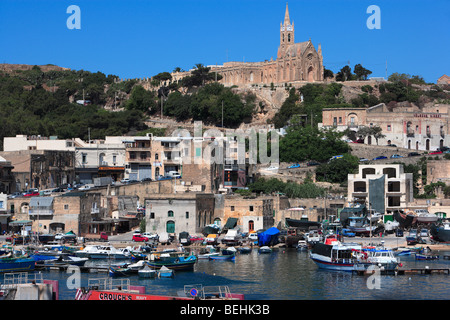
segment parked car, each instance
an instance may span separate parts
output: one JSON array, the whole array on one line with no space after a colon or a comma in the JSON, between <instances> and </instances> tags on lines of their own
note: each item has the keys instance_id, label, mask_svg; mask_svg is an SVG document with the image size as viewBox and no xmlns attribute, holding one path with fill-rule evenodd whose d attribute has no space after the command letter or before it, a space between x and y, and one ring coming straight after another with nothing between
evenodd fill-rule
<instances>
[{"instance_id":1,"label":"parked car","mask_svg":"<svg viewBox=\"0 0 450 320\"><path fill-rule=\"evenodd\" d=\"M397 145L393 144L389 144L386 146L391 147L397 147Z\"/></svg>"},{"instance_id":2,"label":"parked car","mask_svg":"<svg viewBox=\"0 0 450 320\"><path fill-rule=\"evenodd\" d=\"M403 158L403 156L397 154L393 154L393 156L392 154L390 158Z\"/></svg>"},{"instance_id":3,"label":"parked car","mask_svg":"<svg viewBox=\"0 0 450 320\"><path fill-rule=\"evenodd\" d=\"M366 162L370 160L366 158L365 158L359 158L360 163L361 162Z\"/></svg>"},{"instance_id":4,"label":"parked car","mask_svg":"<svg viewBox=\"0 0 450 320\"><path fill-rule=\"evenodd\" d=\"M130 179L129 178L125 178L120 181L122 184L126 184L130 182Z\"/></svg>"},{"instance_id":5,"label":"parked car","mask_svg":"<svg viewBox=\"0 0 450 320\"><path fill-rule=\"evenodd\" d=\"M444 152L442 151L435 151L428 154L433 155L441 154Z\"/></svg>"},{"instance_id":6,"label":"parked car","mask_svg":"<svg viewBox=\"0 0 450 320\"><path fill-rule=\"evenodd\" d=\"M151 181L153 180L149 177L141 179L141 182Z\"/></svg>"},{"instance_id":7,"label":"parked car","mask_svg":"<svg viewBox=\"0 0 450 320\"><path fill-rule=\"evenodd\" d=\"M90 190L91 188L91 186L89 185L84 185L80 187L77 189L81 191Z\"/></svg>"},{"instance_id":8,"label":"parked car","mask_svg":"<svg viewBox=\"0 0 450 320\"><path fill-rule=\"evenodd\" d=\"M266 170L277 170L280 168L275 166L274 166L270 166L266 168L263 169Z\"/></svg>"},{"instance_id":9,"label":"parked car","mask_svg":"<svg viewBox=\"0 0 450 320\"><path fill-rule=\"evenodd\" d=\"M286 168L290 169L295 168L300 168L301 167L300 164L296 163L296 164L291 165Z\"/></svg>"},{"instance_id":10,"label":"parked car","mask_svg":"<svg viewBox=\"0 0 450 320\"><path fill-rule=\"evenodd\" d=\"M158 178L158 180L161 180L159 181L164 180L169 180L173 178L169 176L164 176L160 175Z\"/></svg>"},{"instance_id":11,"label":"parked car","mask_svg":"<svg viewBox=\"0 0 450 320\"><path fill-rule=\"evenodd\" d=\"M23 196L26 197L39 196L40 194L39 192L33 191L28 191L24 193Z\"/></svg>"},{"instance_id":12,"label":"parked car","mask_svg":"<svg viewBox=\"0 0 450 320\"><path fill-rule=\"evenodd\" d=\"M356 234L349 229L343 228L341 233L342 233L343 236L348 237L355 237Z\"/></svg>"},{"instance_id":13,"label":"parked car","mask_svg":"<svg viewBox=\"0 0 450 320\"><path fill-rule=\"evenodd\" d=\"M420 153L416 152L412 152L408 154L408 157L419 156L420 156Z\"/></svg>"},{"instance_id":14,"label":"parked car","mask_svg":"<svg viewBox=\"0 0 450 320\"><path fill-rule=\"evenodd\" d=\"M307 166L315 166L320 165L320 163L316 161L308 161L307 164Z\"/></svg>"},{"instance_id":15,"label":"parked car","mask_svg":"<svg viewBox=\"0 0 450 320\"><path fill-rule=\"evenodd\" d=\"M248 235L248 239L252 241L257 241L258 239L258 234L255 232L253 232Z\"/></svg>"},{"instance_id":16,"label":"parked car","mask_svg":"<svg viewBox=\"0 0 450 320\"><path fill-rule=\"evenodd\" d=\"M421 229L419 235L421 238L425 238L429 237L429 234L427 229Z\"/></svg>"},{"instance_id":17,"label":"parked car","mask_svg":"<svg viewBox=\"0 0 450 320\"><path fill-rule=\"evenodd\" d=\"M20 192L15 192L13 193L9 195L8 194L8 198L16 198L22 196L22 193Z\"/></svg>"},{"instance_id":18,"label":"parked car","mask_svg":"<svg viewBox=\"0 0 450 320\"><path fill-rule=\"evenodd\" d=\"M404 233L402 229L396 229L395 232L396 237L403 237L404 235Z\"/></svg>"},{"instance_id":19,"label":"parked car","mask_svg":"<svg viewBox=\"0 0 450 320\"><path fill-rule=\"evenodd\" d=\"M387 157L385 156L379 156L372 159L374 160L378 160L387 159Z\"/></svg>"},{"instance_id":20,"label":"parked car","mask_svg":"<svg viewBox=\"0 0 450 320\"><path fill-rule=\"evenodd\" d=\"M354 141L351 142L354 143L359 143L363 144L364 143L364 139L358 139Z\"/></svg>"},{"instance_id":21,"label":"parked car","mask_svg":"<svg viewBox=\"0 0 450 320\"><path fill-rule=\"evenodd\" d=\"M450 148L446 146L444 146L437 149L439 151L445 152L446 151L450 151Z\"/></svg>"},{"instance_id":22,"label":"parked car","mask_svg":"<svg viewBox=\"0 0 450 320\"><path fill-rule=\"evenodd\" d=\"M134 233L132 239L132 241L139 242L145 242L149 240L149 238L142 235L138 233Z\"/></svg>"}]
</instances>

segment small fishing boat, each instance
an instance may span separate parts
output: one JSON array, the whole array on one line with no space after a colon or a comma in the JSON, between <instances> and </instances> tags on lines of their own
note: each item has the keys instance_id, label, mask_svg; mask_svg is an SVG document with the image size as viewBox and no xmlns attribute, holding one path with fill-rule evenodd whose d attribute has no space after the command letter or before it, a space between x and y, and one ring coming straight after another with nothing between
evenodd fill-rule
<instances>
[{"instance_id":1,"label":"small fishing boat","mask_svg":"<svg viewBox=\"0 0 450 320\"><path fill-rule=\"evenodd\" d=\"M428 212L428 210L424 209L416 209L415 212L417 216L417 221L421 223L434 223L438 220L438 216L436 214Z\"/></svg>"},{"instance_id":2,"label":"small fishing boat","mask_svg":"<svg viewBox=\"0 0 450 320\"><path fill-rule=\"evenodd\" d=\"M124 266L110 266L109 269L109 275L112 277L124 276L128 276L131 272L131 271L128 267Z\"/></svg>"},{"instance_id":3,"label":"small fishing boat","mask_svg":"<svg viewBox=\"0 0 450 320\"><path fill-rule=\"evenodd\" d=\"M178 257L156 260L151 260L147 261L147 263L150 267L158 269L162 268L163 266L170 269L175 270L192 270L197 260L197 258L193 255L191 255L187 257Z\"/></svg>"},{"instance_id":4,"label":"small fishing boat","mask_svg":"<svg viewBox=\"0 0 450 320\"><path fill-rule=\"evenodd\" d=\"M138 270L138 274L140 278L155 278L157 273L157 271L156 270L149 267L148 264L145 263L144 267L142 269Z\"/></svg>"},{"instance_id":5,"label":"small fishing boat","mask_svg":"<svg viewBox=\"0 0 450 320\"><path fill-rule=\"evenodd\" d=\"M220 254L219 255L215 255L209 256L209 260L225 260L234 261L235 259L235 254L230 254L226 255Z\"/></svg>"},{"instance_id":6,"label":"small fishing boat","mask_svg":"<svg viewBox=\"0 0 450 320\"><path fill-rule=\"evenodd\" d=\"M252 248L250 247L241 247L238 249L239 253L244 254L248 254L252 252Z\"/></svg>"},{"instance_id":7,"label":"small fishing boat","mask_svg":"<svg viewBox=\"0 0 450 320\"><path fill-rule=\"evenodd\" d=\"M296 247L298 251L307 251L308 247L307 241L305 240L299 240Z\"/></svg>"},{"instance_id":8,"label":"small fishing boat","mask_svg":"<svg viewBox=\"0 0 450 320\"><path fill-rule=\"evenodd\" d=\"M224 249L223 248L222 253L223 255L227 255L236 254L237 250L237 249L233 247L229 247Z\"/></svg>"},{"instance_id":9,"label":"small fishing boat","mask_svg":"<svg viewBox=\"0 0 450 320\"><path fill-rule=\"evenodd\" d=\"M201 250L199 254L197 256L198 259L209 259L209 256L213 256L221 254L211 245L207 245L205 249Z\"/></svg>"},{"instance_id":10,"label":"small fishing boat","mask_svg":"<svg viewBox=\"0 0 450 320\"><path fill-rule=\"evenodd\" d=\"M361 252L362 246L354 243L342 243L338 241L336 235L331 235L326 238L324 243L320 242L313 244L313 245L309 254L310 258L316 263L319 268L324 269L340 271L353 271L355 266L358 262L358 259L355 254L357 252Z\"/></svg>"},{"instance_id":11,"label":"small fishing boat","mask_svg":"<svg viewBox=\"0 0 450 320\"><path fill-rule=\"evenodd\" d=\"M262 246L264 247L260 247L258 250L259 253L263 254L267 254L272 252L272 249L271 248L267 246Z\"/></svg>"},{"instance_id":12,"label":"small fishing boat","mask_svg":"<svg viewBox=\"0 0 450 320\"><path fill-rule=\"evenodd\" d=\"M9 256L11 257L0 258L0 272L10 272L27 271L31 271L35 269L35 265L36 261L32 258L31 258L24 256L17 256L19 257Z\"/></svg>"},{"instance_id":13,"label":"small fishing boat","mask_svg":"<svg viewBox=\"0 0 450 320\"><path fill-rule=\"evenodd\" d=\"M173 270L166 267L167 266L162 266L157 272L159 278L170 278L174 276L174 272Z\"/></svg>"},{"instance_id":14,"label":"small fishing boat","mask_svg":"<svg viewBox=\"0 0 450 320\"><path fill-rule=\"evenodd\" d=\"M437 260L439 259L439 255L426 254L416 253L415 255L415 259L418 260Z\"/></svg>"}]
</instances>

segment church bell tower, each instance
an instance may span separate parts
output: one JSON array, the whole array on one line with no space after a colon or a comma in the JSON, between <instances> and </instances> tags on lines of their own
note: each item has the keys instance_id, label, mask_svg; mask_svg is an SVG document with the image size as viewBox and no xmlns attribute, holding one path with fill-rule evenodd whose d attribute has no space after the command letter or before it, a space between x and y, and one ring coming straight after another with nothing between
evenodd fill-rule
<instances>
[{"instance_id":1,"label":"church bell tower","mask_svg":"<svg viewBox=\"0 0 450 320\"><path fill-rule=\"evenodd\" d=\"M280 23L280 46L285 47L291 44L295 44L294 37L294 23L291 24L289 14L288 5L286 2L286 9L285 14L284 23Z\"/></svg>"}]
</instances>

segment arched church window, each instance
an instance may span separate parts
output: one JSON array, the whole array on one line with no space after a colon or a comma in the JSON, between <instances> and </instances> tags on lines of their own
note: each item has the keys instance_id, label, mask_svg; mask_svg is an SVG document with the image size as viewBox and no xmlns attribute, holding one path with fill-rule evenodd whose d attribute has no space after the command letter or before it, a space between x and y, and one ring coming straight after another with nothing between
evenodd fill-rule
<instances>
[{"instance_id":1,"label":"arched church window","mask_svg":"<svg viewBox=\"0 0 450 320\"><path fill-rule=\"evenodd\" d=\"M288 42L292 41L291 40L291 34L288 34Z\"/></svg>"}]
</instances>

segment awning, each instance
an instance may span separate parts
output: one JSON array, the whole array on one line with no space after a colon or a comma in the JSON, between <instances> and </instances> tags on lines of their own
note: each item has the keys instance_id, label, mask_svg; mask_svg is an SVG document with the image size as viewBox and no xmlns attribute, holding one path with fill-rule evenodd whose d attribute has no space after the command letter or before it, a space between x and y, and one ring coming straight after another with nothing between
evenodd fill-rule
<instances>
[{"instance_id":1,"label":"awning","mask_svg":"<svg viewBox=\"0 0 450 320\"><path fill-rule=\"evenodd\" d=\"M33 208L40 207L51 207L53 202L54 197L32 197L30 200L30 207L35 207Z\"/></svg>"},{"instance_id":2,"label":"awning","mask_svg":"<svg viewBox=\"0 0 450 320\"><path fill-rule=\"evenodd\" d=\"M230 229L234 228L237 224L238 218L228 218L228 219L224 227L224 229Z\"/></svg>"},{"instance_id":3,"label":"awning","mask_svg":"<svg viewBox=\"0 0 450 320\"><path fill-rule=\"evenodd\" d=\"M10 227L11 225L14 226L26 225L30 225L32 224L32 220L15 220L17 221L13 221L9 223Z\"/></svg>"}]
</instances>

